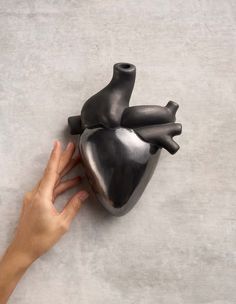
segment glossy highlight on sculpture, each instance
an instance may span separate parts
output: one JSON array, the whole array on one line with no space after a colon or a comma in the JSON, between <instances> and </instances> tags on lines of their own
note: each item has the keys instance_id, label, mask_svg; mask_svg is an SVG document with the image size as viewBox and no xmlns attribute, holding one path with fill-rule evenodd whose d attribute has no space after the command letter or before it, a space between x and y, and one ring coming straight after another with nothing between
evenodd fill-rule
<instances>
[{"instance_id":1,"label":"glossy highlight on sculpture","mask_svg":"<svg viewBox=\"0 0 236 304\"><path fill-rule=\"evenodd\" d=\"M155 170L160 154L162 147L172 154L178 152L179 146L173 139L174 136L181 134L182 130L181 124L175 122L175 115L178 108L178 104L170 100L165 107L153 105L129 106L130 97L134 87L136 72L136 68L133 64L127 63L116 63L113 68L113 77L107 86L87 100L81 110L81 115L69 117L68 122L71 134L75 135L79 134L79 149L86 174L97 199L112 215L119 216L126 214L137 202L145 189Z\"/></svg>"}]
</instances>

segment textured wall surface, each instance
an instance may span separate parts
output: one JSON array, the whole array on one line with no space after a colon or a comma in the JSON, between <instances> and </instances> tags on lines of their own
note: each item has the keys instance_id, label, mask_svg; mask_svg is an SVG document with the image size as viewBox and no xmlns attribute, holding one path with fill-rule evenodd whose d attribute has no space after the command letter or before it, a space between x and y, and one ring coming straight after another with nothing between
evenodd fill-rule
<instances>
[{"instance_id":1,"label":"textured wall surface","mask_svg":"<svg viewBox=\"0 0 236 304\"><path fill-rule=\"evenodd\" d=\"M37 0L0 0L0 158L1 170L0 193L0 255L11 239L17 221L23 194L33 186L41 176L54 139L58 137L65 145L70 138L66 129L68 116L78 114L85 100L104 86L111 79L113 63L124 61L137 65L137 79L131 101L131 105L148 104L165 105L168 100L173 100L181 104L176 120L183 123L183 134L177 140L182 149L173 157L163 150L158 168L141 199L134 209L124 217L118 218L111 217L91 198L72 225L71 230L53 249L34 264L17 287L9 303L26 304L52 303L63 304L106 304L236 304L236 207L235 203L236 185L236 94L235 90L236 54L236 5L234 0L129 0L96 0ZM62 204L76 190L72 190L59 199L58 205Z\"/></svg>"}]
</instances>

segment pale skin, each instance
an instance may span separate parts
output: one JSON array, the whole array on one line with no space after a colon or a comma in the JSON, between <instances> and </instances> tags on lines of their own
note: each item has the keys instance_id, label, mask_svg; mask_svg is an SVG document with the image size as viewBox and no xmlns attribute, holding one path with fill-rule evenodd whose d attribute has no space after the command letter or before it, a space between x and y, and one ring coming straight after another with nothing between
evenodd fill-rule
<instances>
[{"instance_id":1,"label":"pale skin","mask_svg":"<svg viewBox=\"0 0 236 304\"><path fill-rule=\"evenodd\" d=\"M60 180L79 163L79 157L73 158L75 147L74 143L69 143L66 149L62 150L60 141L55 141L53 150L52 151L42 177L35 187L24 195L21 213L16 231L12 241L7 249L0 262L0 304L6 303L21 278L32 263L45 253L68 231L73 220L76 216L83 202L88 196L87 191L80 191L73 195L66 203L62 211L58 212L54 204L56 197L67 190L79 184L81 178L79 176L65 181Z\"/></svg>"}]
</instances>

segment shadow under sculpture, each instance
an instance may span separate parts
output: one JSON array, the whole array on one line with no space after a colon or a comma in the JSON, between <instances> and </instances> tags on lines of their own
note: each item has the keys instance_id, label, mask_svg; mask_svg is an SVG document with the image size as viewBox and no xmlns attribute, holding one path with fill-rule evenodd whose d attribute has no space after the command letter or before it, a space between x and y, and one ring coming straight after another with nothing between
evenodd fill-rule
<instances>
[{"instance_id":1,"label":"shadow under sculpture","mask_svg":"<svg viewBox=\"0 0 236 304\"><path fill-rule=\"evenodd\" d=\"M97 199L112 215L119 216L123 215L129 211L139 199L153 174L160 155L161 149L164 148L172 154L176 153L179 148L178 144L173 140L173 136L180 135L182 130L181 124L175 122L175 115L178 108L178 104L170 100L164 108L157 105L135 106L129 107L129 102L135 81L136 69L134 65L127 63L116 63L113 68L113 76L110 82L107 86L87 100L81 110L81 115L67 118L70 129L72 135L79 134L79 149L86 174Z\"/></svg>"}]
</instances>

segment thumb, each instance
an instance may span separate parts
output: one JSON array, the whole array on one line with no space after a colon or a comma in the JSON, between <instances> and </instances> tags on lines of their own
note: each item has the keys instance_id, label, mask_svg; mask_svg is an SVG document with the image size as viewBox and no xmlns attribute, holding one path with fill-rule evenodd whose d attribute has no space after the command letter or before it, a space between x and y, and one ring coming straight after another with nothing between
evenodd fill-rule
<instances>
[{"instance_id":1,"label":"thumb","mask_svg":"<svg viewBox=\"0 0 236 304\"><path fill-rule=\"evenodd\" d=\"M85 191L81 191L77 193L67 202L62 212L63 217L70 223L74 218L78 212L81 206L83 201L85 201L89 194Z\"/></svg>"}]
</instances>

